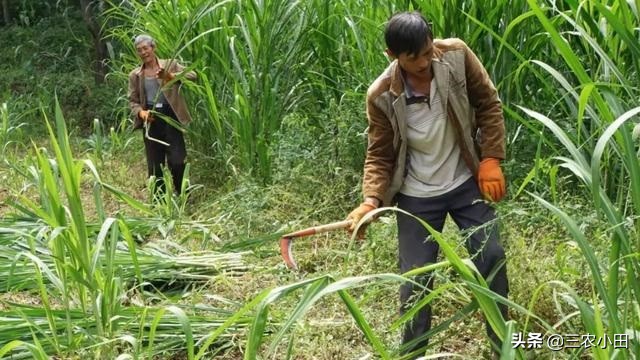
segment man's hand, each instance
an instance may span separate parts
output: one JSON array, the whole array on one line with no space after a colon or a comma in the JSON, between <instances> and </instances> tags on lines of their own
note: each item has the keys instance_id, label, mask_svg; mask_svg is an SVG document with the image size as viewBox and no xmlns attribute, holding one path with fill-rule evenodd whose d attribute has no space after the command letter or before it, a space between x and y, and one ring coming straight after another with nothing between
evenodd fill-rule
<instances>
[{"instance_id":1,"label":"man's hand","mask_svg":"<svg viewBox=\"0 0 640 360\"><path fill-rule=\"evenodd\" d=\"M371 211L377 208L377 206L369 202L366 201L362 203L347 216L347 219L352 221L347 231L351 236L357 225L364 216ZM366 229L367 223L363 223L359 228L357 234L357 239L364 239L364 234Z\"/></svg>"},{"instance_id":2,"label":"man's hand","mask_svg":"<svg viewBox=\"0 0 640 360\"><path fill-rule=\"evenodd\" d=\"M156 76L156 77L162 80L164 84L174 79L176 75L170 72L169 72L162 68L161 68L157 71Z\"/></svg>"},{"instance_id":3,"label":"man's hand","mask_svg":"<svg viewBox=\"0 0 640 360\"><path fill-rule=\"evenodd\" d=\"M500 201L504 196L506 192L506 188L505 179L500 166L500 161L495 158L485 158L479 163L478 178L478 183L481 193L489 200L496 202Z\"/></svg>"},{"instance_id":4,"label":"man's hand","mask_svg":"<svg viewBox=\"0 0 640 360\"><path fill-rule=\"evenodd\" d=\"M144 122L147 123L151 123L155 120L154 119L149 110L142 110L138 113L138 117Z\"/></svg>"}]
</instances>

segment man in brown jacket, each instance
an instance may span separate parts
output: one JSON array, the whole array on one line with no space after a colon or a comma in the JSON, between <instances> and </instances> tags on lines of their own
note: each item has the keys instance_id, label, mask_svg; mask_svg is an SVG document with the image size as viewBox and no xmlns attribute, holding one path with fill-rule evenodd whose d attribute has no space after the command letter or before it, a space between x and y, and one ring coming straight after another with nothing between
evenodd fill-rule
<instances>
[{"instance_id":1,"label":"man in brown jacket","mask_svg":"<svg viewBox=\"0 0 640 360\"><path fill-rule=\"evenodd\" d=\"M190 122L191 118L187 109L186 102L180 93L181 79L196 80L196 75L193 71L183 72L184 67L175 61L169 61L157 58L155 53L156 45L154 39L148 35L138 35L134 41L136 51L143 64L131 71L129 75L128 98L134 121L134 129L145 127L144 142L149 176L155 176L156 181L155 189L164 193L163 173L162 168L166 163L171 173L175 192L181 194L186 156L186 148L181 126ZM168 123L162 116L174 120L173 123Z\"/></svg>"},{"instance_id":2,"label":"man in brown jacket","mask_svg":"<svg viewBox=\"0 0 640 360\"><path fill-rule=\"evenodd\" d=\"M496 89L482 64L464 42L458 39L434 40L428 21L417 12L406 12L393 15L385 29L386 53L395 60L370 86L367 94L368 142L363 181L364 202L347 216L352 220L351 233L364 215L378 207L395 205L425 221L438 231L442 231L447 214L451 217L460 229L469 231L466 245L476 267L485 278L495 272L489 288L505 297L509 294L504 251L500 244L494 209L482 199L499 202L505 194L505 180L499 163L505 156L503 113ZM399 212L397 218L400 270L404 272L436 262L439 246L416 220ZM418 356L424 353L428 340L426 335L431 326L431 307L426 305L404 328L402 352ZM421 292L407 282L400 289L401 312L407 311L416 300L414 295ZM433 276L425 276L415 280L433 289ZM494 345L500 346L500 341L489 326L487 330ZM507 308L500 305L503 316L507 317Z\"/></svg>"}]
</instances>

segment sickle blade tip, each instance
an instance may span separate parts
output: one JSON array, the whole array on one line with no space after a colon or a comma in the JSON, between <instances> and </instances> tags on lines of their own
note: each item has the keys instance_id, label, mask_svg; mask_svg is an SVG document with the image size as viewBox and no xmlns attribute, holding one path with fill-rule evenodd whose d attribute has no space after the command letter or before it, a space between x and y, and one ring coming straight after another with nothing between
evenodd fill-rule
<instances>
[{"instance_id":1,"label":"sickle blade tip","mask_svg":"<svg viewBox=\"0 0 640 360\"><path fill-rule=\"evenodd\" d=\"M280 252L283 259L288 268L292 270L298 270L297 265L292 255L291 249L292 247L292 239L287 237L283 237L280 241Z\"/></svg>"}]
</instances>

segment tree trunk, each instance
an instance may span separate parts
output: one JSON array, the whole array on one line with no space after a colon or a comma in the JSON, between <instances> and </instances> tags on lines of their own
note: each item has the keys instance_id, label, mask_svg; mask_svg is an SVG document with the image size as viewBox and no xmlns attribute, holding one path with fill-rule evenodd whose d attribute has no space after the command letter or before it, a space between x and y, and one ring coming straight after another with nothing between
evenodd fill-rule
<instances>
[{"instance_id":1,"label":"tree trunk","mask_svg":"<svg viewBox=\"0 0 640 360\"><path fill-rule=\"evenodd\" d=\"M107 71L106 61L108 57L108 53L106 45L102 38L101 28L97 20L97 15L92 6L98 0L79 0L84 21L91 34L93 40L95 53L94 72L95 81L99 84L104 82Z\"/></svg>"},{"instance_id":2,"label":"tree trunk","mask_svg":"<svg viewBox=\"0 0 640 360\"><path fill-rule=\"evenodd\" d=\"M4 22L5 25L8 25L10 23L11 19L10 12L9 14L9 9L8 0L2 0L2 10Z\"/></svg>"}]
</instances>

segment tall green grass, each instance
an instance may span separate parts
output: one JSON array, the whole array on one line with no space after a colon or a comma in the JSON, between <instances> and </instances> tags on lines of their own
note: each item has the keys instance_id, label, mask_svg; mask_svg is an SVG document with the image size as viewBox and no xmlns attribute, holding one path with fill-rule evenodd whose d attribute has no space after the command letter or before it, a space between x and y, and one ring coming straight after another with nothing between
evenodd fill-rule
<instances>
[{"instance_id":1,"label":"tall green grass","mask_svg":"<svg viewBox=\"0 0 640 360\"><path fill-rule=\"evenodd\" d=\"M539 113L523 108L526 114L536 119L549 128L569 153L571 157L559 156L555 159L560 162L561 166L570 170L584 185L599 216L606 226L606 233L611 245L608 261L598 259L587 236L579 226L580 221L570 216L567 212L539 197L535 196L541 203L559 217L579 246L590 268L595 296L591 299L583 299L573 291L568 292L579 306L582 322L588 332L600 336L607 334L611 339L616 334L627 334L630 338L631 353L620 349L612 350L598 349L595 354L597 359L626 358L640 352L640 343L637 338L640 321L640 285L635 277L640 269L640 244L638 235L637 194L640 189L637 185L640 180L639 166L631 136L630 128L626 123L640 112L640 108L636 107L623 114L608 126L597 138L596 146L589 162L584 153L556 123ZM632 196L628 197L624 207L618 207L602 186L601 178L602 172L600 165L606 147L619 145L628 150L619 154L618 161L631 182L630 189ZM615 134L623 143L617 143L614 139Z\"/></svg>"},{"instance_id":2,"label":"tall green grass","mask_svg":"<svg viewBox=\"0 0 640 360\"><path fill-rule=\"evenodd\" d=\"M286 116L299 112L309 116L309 122L332 121L335 116L328 111L328 102L340 103L345 97L363 98L366 86L386 65L380 41L380 24L395 6L381 7L377 3L344 1L333 3L277 0L268 2L236 0L216 3L210 2L200 3L183 0L147 3L126 0L125 6L114 7L108 17L120 25L111 30L111 36L120 40L128 49L132 34L148 32L158 40L160 55L166 57L176 55L190 62L200 76L197 86L190 86L193 107L197 115L190 135L198 151L218 155L223 159L231 159L231 164L268 181L272 176L274 138ZM118 65L126 70L139 62L130 50L124 57L127 63ZM175 11L179 16L165 16ZM362 119L362 112L358 111L358 118Z\"/></svg>"},{"instance_id":3,"label":"tall green grass","mask_svg":"<svg viewBox=\"0 0 640 360\"><path fill-rule=\"evenodd\" d=\"M20 121L22 117L15 114L11 114L6 103L2 103L0 106L0 152L3 162L6 162L7 157L9 154L9 150L12 145L20 145L25 137L22 129L26 124Z\"/></svg>"},{"instance_id":4,"label":"tall green grass","mask_svg":"<svg viewBox=\"0 0 640 360\"><path fill-rule=\"evenodd\" d=\"M285 117L299 112L311 124L319 128L338 117L345 117L365 129L363 106L353 107L353 103L363 103L366 88L387 65L382 34L384 23L393 12L416 9L432 20L436 37L459 37L468 42L489 70L500 90L505 103L526 101L540 107L556 106L566 114L572 110L569 104L552 100L556 89L549 85L549 76L529 63L538 54L550 53L553 47L539 31L539 23L526 1L507 2L498 0L480 3L462 0L450 1L339 1L331 3L312 1L284 1L262 2L241 0L218 2L196 2L184 0L162 2L125 1L109 11L110 36L124 44L127 51L115 65L125 73L137 63L131 43L134 34L148 32L158 40L160 55L166 57L179 56L201 75L197 85L189 84L191 103L196 116L190 136L197 151L219 157L222 164L253 172L258 177L268 181L271 176L275 135ZM519 116L516 122L506 122L512 132L518 131L518 122L533 126ZM565 64L555 59L549 63L564 72ZM328 129L336 135L342 131L338 125ZM339 107L347 100L348 107ZM531 98L532 91L539 95Z\"/></svg>"},{"instance_id":5,"label":"tall green grass","mask_svg":"<svg viewBox=\"0 0 640 360\"><path fill-rule=\"evenodd\" d=\"M591 275L592 297L559 282L551 283L575 312L554 325L518 304L497 297L454 250L441 244L447 260L438 266L451 266L461 281L451 285L475 300L465 308L465 314L479 308L503 340L515 332L532 330L529 318L549 334L572 330L588 332L598 336L626 333L632 336L630 352L619 349L592 349L590 356L599 359L634 358L640 351L637 339L640 326L638 271L640 190L640 170L629 122L637 121L637 85L640 54L637 39L639 1L485 1L289 1L220 1L120 1L106 14L111 24L110 37L120 40L126 52L116 64L121 78L137 63L131 41L133 35L146 31L157 39L161 57L180 58L201 76L196 84L184 83L195 118L189 134L195 150L267 183L273 176L273 151L289 140L280 132L288 119L300 119L309 126L340 136L345 121L365 126L363 109L351 105L363 103L366 87L388 63L383 54L382 23L397 10L419 9L433 21L436 37L456 36L466 40L483 61L497 84L507 115L509 155L508 170L524 170L525 176L510 175L511 182L519 186L518 195L529 189L540 203L559 216L584 256ZM48 240L58 261L51 266L31 255L47 318L38 329L57 352L67 350L76 309L70 307L72 296L84 312L99 315L85 319L103 336L115 337L122 322L106 320L124 311L115 300L124 292L113 271L118 238L132 239L126 222L103 215L97 232L91 233L83 210L67 208L66 203L79 204L78 185L83 171L97 173L94 166L72 161L65 132L58 131L54 144L56 160L40 149L33 175L44 197L39 204L23 198L23 206L52 229L39 235ZM377 356L388 359L396 355L394 346L384 343L349 293L369 282L391 282L393 287L416 273L401 276L384 274L338 279L325 275L264 292L201 339L198 350L188 318L173 306L150 315L157 330L165 316L179 321L168 328L180 327L185 334L185 350L189 358L204 358L209 344L255 309L245 359L273 355L281 342L289 340L288 353L293 352L293 335L288 332L320 298L337 292ZM573 195L584 195L597 211L601 229L610 243L607 259L599 258L589 233L585 233L580 220L546 199L559 200L558 188L566 172L575 175ZM296 291L303 292L290 316L271 338L264 337L270 307ZM145 214L154 214L154 209L102 183L103 187ZM496 302L506 303L525 321L505 323L496 309ZM62 297L62 311L54 311L47 293L51 283ZM162 209L164 218L180 219L179 207ZM503 358L524 356L505 345ZM93 233L107 251L97 256ZM569 359L582 356L585 349L565 353ZM137 278L143 275L139 259L133 262ZM141 333L154 326L138 318ZM423 299L417 306L433 301L435 296ZM392 325L395 331L408 316ZM532 309L540 289L528 305ZM146 340L158 344L151 333ZM579 326L570 321L579 316ZM345 152L343 156L362 156Z\"/></svg>"},{"instance_id":6,"label":"tall green grass","mask_svg":"<svg viewBox=\"0 0 640 360\"><path fill-rule=\"evenodd\" d=\"M534 62L557 82L559 91L572 110L567 118L554 113L543 114L523 108L527 115L544 125L553 135L548 138L560 145L552 161L569 170L583 186L584 193L591 201L598 215L610 244L608 259L604 261L596 257L592 248L592 241L580 226L580 220L570 217L566 211L538 197L542 204L558 215L580 247L590 267L595 295L592 299L582 299L570 292L579 306L582 322L588 331L597 334L628 334L632 339L630 352L605 350L595 352L596 358L605 359L618 357L627 358L640 352L640 345L638 341L640 290L635 274L640 270L638 232L639 228L640 172L636 150L637 145L632 139L630 122L637 121L637 88L634 84L638 78L638 51L637 38L633 34L639 20L637 2L616 2L606 5L595 1L567 2L564 8L539 6L536 2L528 1L533 13L543 27L555 50L562 54L563 63L555 66L546 59ZM546 159L540 152L537 159ZM568 150L570 157L563 155Z\"/></svg>"},{"instance_id":7,"label":"tall green grass","mask_svg":"<svg viewBox=\"0 0 640 360\"><path fill-rule=\"evenodd\" d=\"M136 228L137 224L153 223L156 219L131 220L121 215L107 215L101 201L103 188L152 215L147 205L135 202L125 194L102 182L97 169L90 160L79 160L74 157L62 112L56 100L55 127L46 119L52 151L34 145L34 163L22 172L37 190L37 199L20 192L12 204L17 213L0 221L0 271L2 275L2 291L12 291L24 299L38 298L40 306L30 307L1 302L8 309L0 315L4 320L0 330L0 354L10 354L14 358L27 358L44 354L51 356L77 356L88 353L95 358L115 358L126 354L151 357L184 349L193 356L195 343L202 338L216 340L214 348L202 348L202 352L209 354L229 346L227 336L244 326L246 318L235 316L236 321L213 338L208 334L232 314L224 310L206 307L152 305L160 298L166 298L171 295L160 293L157 289L170 290L174 282L193 287L213 281L224 273L231 275L247 270L240 253L182 252L177 254L153 244L139 248L134 231L148 231L149 224ZM88 179L93 179L99 223L90 222L81 185ZM181 248L178 244L172 244L173 250ZM126 304L137 301L135 306Z\"/></svg>"}]
</instances>

